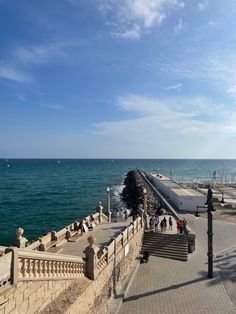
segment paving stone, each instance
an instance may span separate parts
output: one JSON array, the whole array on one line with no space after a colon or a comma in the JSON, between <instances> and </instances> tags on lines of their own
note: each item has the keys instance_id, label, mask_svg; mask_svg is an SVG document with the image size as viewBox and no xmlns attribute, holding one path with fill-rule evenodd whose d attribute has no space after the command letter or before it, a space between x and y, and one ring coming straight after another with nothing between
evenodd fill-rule
<instances>
[{"instance_id":1,"label":"paving stone","mask_svg":"<svg viewBox=\"0 0 236 314\"><path fill-rule=\"evenodd\" d=\"M149 263L140 265L126 294L123 302L118 312L120 314L159 314L188 314L192 313L213 314L236 314L236 307L233 303L236 299L236 276L235 271L236 259L235 248L231 248L227 251L221 254L221 268L215 261L214 266L214 278L210 279L207 278L207 238L206 234L207 226L207 221L204 219L197 219L193 216L185 215L189 225L197 235L197 249L193 254L189 255L189 262L183 262L151 256ZM228 246L235 244L236 225L224 223L214 222L214 247L216 252L221 250ZM224 258L230 257L230 262L224 265ZM224 274L224 278L220 272L220 268Z\"/></svg>"}]
</instances>

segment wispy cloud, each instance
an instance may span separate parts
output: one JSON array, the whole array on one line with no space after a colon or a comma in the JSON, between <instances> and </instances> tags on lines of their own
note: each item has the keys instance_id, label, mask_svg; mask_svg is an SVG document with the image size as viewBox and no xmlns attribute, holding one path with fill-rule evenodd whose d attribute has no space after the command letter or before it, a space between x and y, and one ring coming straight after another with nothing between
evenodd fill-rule
<instances>
[{"instance_id":1,"label":"wispy cloud","mask_svg":"<svg viewBox=\"0 0 236 314\"><path fill-rule=\"evenodd\" d=\"M55 58L55 57L60 58L66 57L66 49L70 47L71 47L72 44L68 42L55 42L57 43L52 43L44 45L34 45L22 47L17 47L14 52L14 56L18 62L23 63L45 63Z\"/></svg>"},{"instance_id":2,"label":"wispy cloud","mask_svg":"<svg viewBox=\"0 0 236 314\"><path fill-rule=\"evenodd\" d=\"M183 90L183 88L182 83L176 83L178 84L171 85L166 88L168 90L174 90L179 92Z\"/></svg>"},{"instance_id":3,"label":"wispy cloud","mask_svg":"<svg viewBox=\"0 0 236 314\"><path fill-rule=\"evenodd\" d=\"M100 136L108 138L112 138L112 141L122 141L127 147L128 143L133 143L134 151L136 145L141 148L139 155L146 156L154 156L156 155L165 157L167 156L184 157L201 157L214 156L215 151L222 147L236 136L236 111L222 110L222 105L213 103L208 98L195 98L191 99L181 98L163 99L153 98L137 95L129 95L118 99L118 108L124 112L128 111L134 114L135 118L116 121L105 121L94 125L94 133ZM133 148L126 152L132 154ZM219 151L217 155L222 156ZM143 154L143 150L147 153ZM161 154L163 150L164 155Z\"/></svg>"},{"instance_id":4,"label":"wispy cloud","mask_svg":"<svg viewBox=\"0 0 236 314\"><path fill-rule=\"evenodd\" d=\"M110 21L113 26L111 32L112 36L115 36L127 39L139 39L143 33L147 30L159 25L169 16L172 10L179 8L184 8L184 1L180 0L132 0L134 1L126 0L96 0L95 3L104 16L106 20Z\"/></svg>"},{"instance_id":5,"label":"wispy cloud","mask_svg":"<svg viewBox=\"0 0 236 314\"><path fill-rule=\"evenodd\" d=\"M208 5L208 1L202 1L204 2L199 2L197 7L199 11L205 11L207 9Z\"/></svg>"},{"instance_id":6,"label":"wispy cloud","mask_svg":"<svg viewBox=\"0 0 236 314\"><path fill-rule=\"evenodd\" d=\"M234 86L228 89L227 91L228 93L233 95L236 96L236 85L234 85Z\"/></svg>"},{"instance_id":7,"label":"wispy cloud","mask_svg":"<svg viewBox=\"0 0 236 314\"><path fill-rule=\"evenodd\" d=\"M40 106L42 106L42 107L54 110L60 110L64 109L64 106L63 105L51 104L45 104Z\"/></svg>"},{"instance_id":8,"label":"wispy cloud","mask_svg":"<svg viewBox=\"0 0 236 314\"><path fill-rule=\"evenodd\" d=\"M219 133L219 124L222 132L227 131L229 127L236 121L236 112L233 119L232 117L232 112L222 109L221 105L215 104L208 99L202 98L192 98L194 99L178 98L166 99L150 98L138 95L127 95L129 96L118 98L118 108L123 111L129 111L134 113L137 117L130 120L104 122L95 125L99 134L101 134L113 136L123 132L122 130L136 129L138 131L140 124L144 123L148 130L143 133L148 133L150 128L157 131L168 129L180 134L192 132L201 134L206 132L207 134L216 132ZM219 118L219 112L221 115L221 121ZM221 122L223 117L225 122Z\"/></svg>"},{"instance_id":9,"label":"wispy cloud","mask_svg":"<svg viewBox=\"0 0 236 314\"><path fill-rule=\"evenodd\" d=\"M185 26L184 26L182 18L180 18L178 22L178 23L174 28L175 33L178 33L184 30Z\"/></svg>"},{"instance_id":10,"label":"wispy cloud","mask_svg":"<svg viewBox=\"0 0 236 314\"><path fill-rule=\"evenodd\" d=\"M22 83L22 82L26 82L30 81L30 77L22 71L17 69L17 67L11 64L0 64L0 78L2 78L6 79L11 80Z\"/></svg>"}]
</instances>

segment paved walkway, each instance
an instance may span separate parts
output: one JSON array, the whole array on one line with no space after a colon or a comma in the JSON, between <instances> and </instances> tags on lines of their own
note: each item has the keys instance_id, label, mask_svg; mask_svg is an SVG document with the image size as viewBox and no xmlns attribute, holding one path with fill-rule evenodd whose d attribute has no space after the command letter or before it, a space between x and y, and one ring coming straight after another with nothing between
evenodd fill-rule
<instances>
[{"instance_id":1,"label":"paved walkway","mask_svg":"<svg viewBox=\"0 0 236 314\"><path fill-rule=\"evenodd\" d=\"M207 220L201 218L197 219L193 216L189 215L183 215L187 220L190 227L197 235L196 245L197 251L189 256L189 262L184 262L176 261L152 256L148 264L141 264L134 276L129 288L124 297L124 301L121 306L118 312L120 314L159 314L204 314L230 314L236 313L236 248L231 247L230 249L218 254L218 263L214 262L214 279L207 279L207 237L206 233L207 227ZM220 251L227 247L235 244L236 224L231 224L218 222L214 222L214 252ZM218 267L219 263L220 264L221 274Z\"/></svg>"},{"instance_id":2,"label":"paved walkway","mask_svg":"<svg viewBox=\"0 0 236 314\"><path fill-rule=\"evenodd\" d=\"M63 244L58 252L58 253L79 256L83 257L84 256L83 252L84 250L88 245L88 240L87 242L88 237L92 235L95 236L96 240L96 245L100 246L104 245L118 233L126 226L131 222L131 221L130 217L127 221L114 222L108 223L103 223L96 226L96 228L83 234L83 235L78 237L78 236L74 237L74 243L73 241L73 237L71 242L67 242ZM53 252L53 247L50 251L48 252Z\"/></svg>"}]
</instances>

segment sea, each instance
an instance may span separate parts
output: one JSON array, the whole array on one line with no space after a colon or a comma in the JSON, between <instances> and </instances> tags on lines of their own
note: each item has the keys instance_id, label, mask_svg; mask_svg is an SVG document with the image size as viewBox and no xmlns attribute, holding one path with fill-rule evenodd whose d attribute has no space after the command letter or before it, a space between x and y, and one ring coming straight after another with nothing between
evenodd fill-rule
<instances>
[{"instance_id":1,"label":"sea","mask_svg":"<svg viewBox=\"0 0 236 314\"><path fill-rule=\"evenodd\" d=\"M236 160L208 160L154 159L43 159L0 159L0 245L9 246L14 242L16 228L23 227L25 237L31 241L50 231L59 230L68 224L95 211L98 201L101 200L105 208L107 186L111 188L111 206L113 210L125 208L120 196L126 174L130 171L138 168L144 171L155 171L168 176L171 174L173 179L177 181L187 181L198 178L212 178L212 176L222 176L227 173L232 178L236 178Z\"/></svg>"}]
</instances>

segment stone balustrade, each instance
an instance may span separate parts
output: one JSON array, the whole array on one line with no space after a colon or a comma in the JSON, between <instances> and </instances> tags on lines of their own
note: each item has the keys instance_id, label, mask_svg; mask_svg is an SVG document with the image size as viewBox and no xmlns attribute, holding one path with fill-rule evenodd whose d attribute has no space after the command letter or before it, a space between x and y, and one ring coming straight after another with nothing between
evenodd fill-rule
<instances>
[{"instance_id":1,"label":"stone balustrade","mask_svg":"<svg viewBox=\"0 0 236 314\"><path fill-rule=\"evenodd\" d=\"M94 252L89 251L91 252L86 256L87 260L87 262L92 266L87 268L87 275L90 279L95 280L98 274L110 263L111 263L115 256L125 249L125 248L129 243L130 239L132 239L137 232L143 227L143 223L141 218L139 216L137 219L128 226L111 241L108 246L104 247L103 249L98 251L98 254L95 249ZM97 254L97 258L94 256ZM89 260L91 257L91 261Z\"/></svg>"},{"instance_id":2,"label":"stone balustrade","mask_svg":"<svg viewBox=\"0 0 236 314\"><path fill-rule=\"evenodd\" d=\"M83 218L78 221L77 220L60 230L56 232L57 231L52 231L41 237L26 247L29 249L40 251L47 251L50 247L54 246L58 246L69 240L71 237L77 234L81 234L81 230L79 228L80 221L84 220L86 222L91 223L91 217L89 216L92 216L94 220L94 226L102 222L108 222L108 217L103 213L97 213L90 215ZM0 250L0 254L1 256L1 252Z\"/></svg>"},{"instance_id":3,"label":"stone balustrade","mask_svg":"<svg viewBox=\"0 0 236 314\"><path fill-rule=\"evenodd\" d=\"M40 280L65 279L77 277L84 276L85 263L82 258L60 254L41 252L26 250L18 249L18 281L31 280Z\"/></svg>"}]
</instances>

